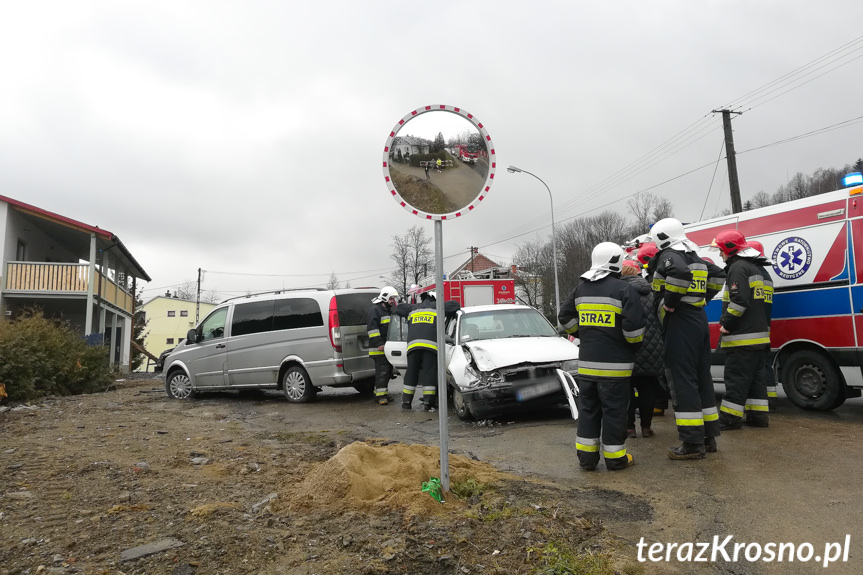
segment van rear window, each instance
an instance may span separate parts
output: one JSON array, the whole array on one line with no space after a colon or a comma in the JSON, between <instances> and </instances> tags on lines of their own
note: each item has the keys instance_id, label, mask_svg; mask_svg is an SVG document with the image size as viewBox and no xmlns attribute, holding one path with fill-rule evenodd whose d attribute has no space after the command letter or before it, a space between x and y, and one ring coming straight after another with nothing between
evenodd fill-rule
<instances>
[{"instance_id":1,"label":"van rear window","mask_svg":"<svg viewBox=\"0 0 863 575\"><path fill-rule=\"evenodd\" d=\"M335 296L338 309L339 319L340 326L366 326L368 322L368 313L376 293L365 293L339 294Z\"/></svg>"},{"instance_id":2,"label":"van rear window","mask_svg":"<svg viewBox=\"0 0 863 575\"><path fill-rule=\"evenodd\" d=\"M276 300L275 307L274 330L294 329L310 327L324 326L323 317L320 307L316 300L308 298L297 298L293 299L284 299Z\"/></svg>"}]
</instances>

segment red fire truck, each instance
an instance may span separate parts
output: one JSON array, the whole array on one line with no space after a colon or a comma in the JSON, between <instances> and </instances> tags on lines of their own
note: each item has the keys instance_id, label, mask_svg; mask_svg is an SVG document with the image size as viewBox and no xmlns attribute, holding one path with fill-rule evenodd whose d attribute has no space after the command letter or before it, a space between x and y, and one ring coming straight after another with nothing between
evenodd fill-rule
<instances>
[{"instance_id":1,"label":"red fire truck","mask_svg":"<svg viewBox=\"0 0 863 575\"><path fill-rule=\"evenodd\" d=\"M459 159L466 163L476 163L478 155L475 151L469 151L467 145L458 144L458 145L453 146L455 152Z\"/></svg>"},{"instance_id":2,"label":"red fire truck","mask_svg":"<svg viewBox=\"0 0 863 575\"><path fill-rule=\"evenodd\" d=\"M418 298L420 294L430 291L436 291L437 297L443 297L445 301L452 300L457 301L463 306L516 303L514 279L466 279L464 280L444 280L444 287L442 295L436 288L435 284L430 284L419 287L408 293Z\"/></svg>"}]
</instances>

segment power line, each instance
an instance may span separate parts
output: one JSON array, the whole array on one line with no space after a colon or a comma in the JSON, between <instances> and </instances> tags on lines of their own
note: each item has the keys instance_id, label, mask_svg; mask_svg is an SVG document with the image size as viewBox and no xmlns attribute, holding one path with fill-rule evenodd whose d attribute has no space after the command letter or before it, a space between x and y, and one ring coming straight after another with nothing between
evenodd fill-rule
<instances>
[{"instance_id":1,"label":"power line","mask_svg":"<svg viewBox=\"0 0 863 575\"><path fill-rule=\"evenodd\" d=\"M712 161L677 175L673 177L633 193L578 213L568 218L561 219L558 223L572 220L592 212L614 204L643 192L654 189L723 161L724 157L720 157L716 162ZM744 153L809 137L837 129L851 126L863 121L863 116L861 116L823 128L772 143L736 152L738 155ZM487 243L478 247L484 248L517 238L540 230L540 227Z\"/></svg>"}]
</instances>

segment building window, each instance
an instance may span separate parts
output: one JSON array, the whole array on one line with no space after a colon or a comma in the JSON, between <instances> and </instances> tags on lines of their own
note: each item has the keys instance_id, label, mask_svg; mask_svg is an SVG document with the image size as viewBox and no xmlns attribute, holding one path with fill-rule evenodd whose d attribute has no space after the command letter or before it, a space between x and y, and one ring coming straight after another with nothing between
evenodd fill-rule
<instances>
[{"instance_id":1,"label":"building window","mask_svg":"<svg viewBox=\"0 0 863 575\"><path fill-rule=\"evenodd\" d=\"M166 340L166 344L173 345L174 343L174 338L167 338Z\"/></svg>"},{"instance_id":2,"label":"building window","mask_svg":"<svg viewBox=\"0 0 863 575\"><path fill-rule=\"evenodd\" d=\"M167 312L167 317L176 317L176 311L172 310Z\"/></svg>"},{"instance_id":3,"label":"building window","mask_svg":"<svg viewBox=\"0 0 863 575\"><path fill-rule=\"evenodd\" d=\"M188 310L181 310L180 313L180 317L188 317Z\"/></svg>"}]
</instances>

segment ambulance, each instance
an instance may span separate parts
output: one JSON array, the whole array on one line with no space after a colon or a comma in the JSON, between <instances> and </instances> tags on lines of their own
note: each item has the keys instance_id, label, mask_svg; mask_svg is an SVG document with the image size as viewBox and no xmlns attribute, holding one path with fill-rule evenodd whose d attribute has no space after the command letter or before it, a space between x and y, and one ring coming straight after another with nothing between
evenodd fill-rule
<instances>
[{"instance_id":1,"label":"ambulance","mask_svg":"<svg viewBox=\"0 0 863 575\"><path fill-rule=\"evenodd\" d=\"M800 408L814 410L830 410L842 405L846 398L860 397L863 389L863 218L863 177L857 173L845 176L845 189L686 225L686 236L703 248L698 253L722 266L718 253L706 249L719 231L736 228L749 240L758 240L763 244L766 257L773 262L771 273L775 289L772 310L771 337L771 354L774 370L788 398ZM721 294L706 306L713 348L717 348L722 304ZM725 354L718 350L712 354L714 381L721 382Z\"/></svg>"}]
</instances>

